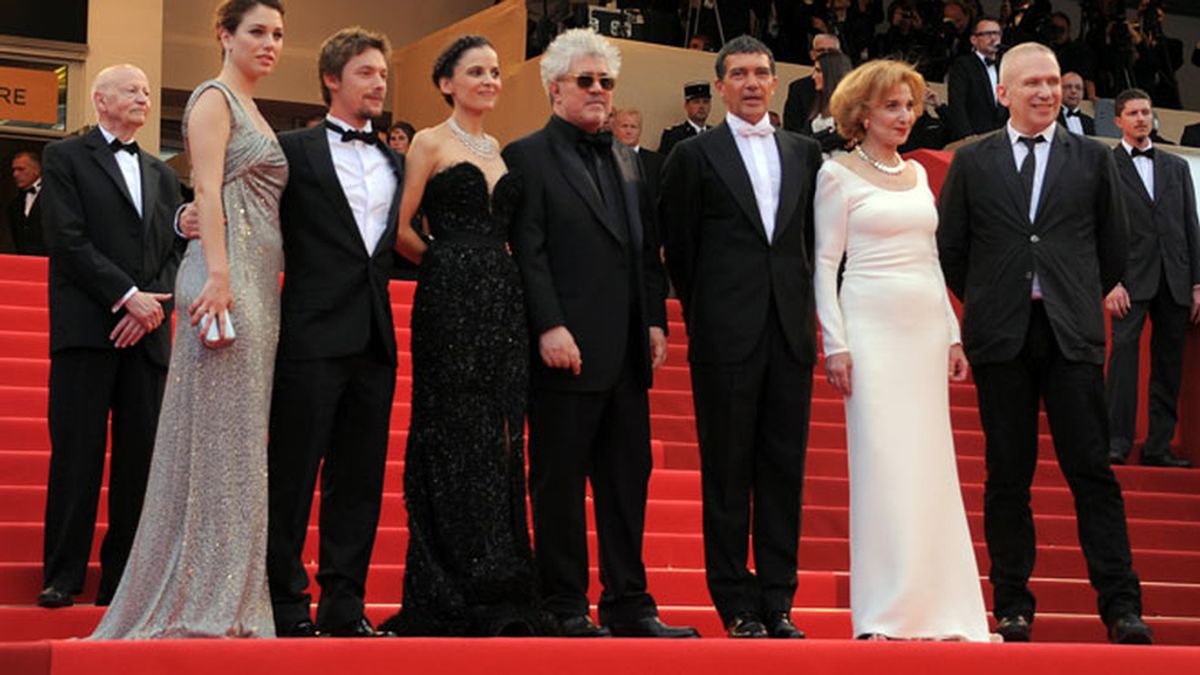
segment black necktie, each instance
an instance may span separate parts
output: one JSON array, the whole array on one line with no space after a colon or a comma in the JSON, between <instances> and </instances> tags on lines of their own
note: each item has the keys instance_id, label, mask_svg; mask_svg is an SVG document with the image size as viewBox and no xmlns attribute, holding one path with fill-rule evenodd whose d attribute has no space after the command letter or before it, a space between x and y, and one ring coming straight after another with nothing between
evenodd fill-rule
<instances>
[{"instance_id":1,"label":"black necktie","mask_svg":"<svg viewBox=\"0 0 1200 675\"><path fill-rule=\"evenodd\" d=\"M341 141L346 142L359 141L369 145L377 145L380 141L379 137L374 133L370 131L361 131L350 129L344 129L326 120L325 124L326 128L336 133L341 134Z\"/></svg>"},{"instance_id":2,"label":"black necktie","mask_svg":"<svg viewBox=\"0 0 1200 675\"><path fill-rule=\"evenodd\" d=\"M1026 156L1022 162L1019 172L1024 192L1026 208L1027 214L1032 201L1034 180L1036 172L1036 160L1035 149L1036 145L1046 141L1041 135L1033 137L1020 137L1019 141L1027 147L1028 151Z\"/></svg>"},{"instance_id":3,"label":"black necktie","mask_svg":"<svg viewBox=\"0 0 1200 675\"><path fill-rule=\"evenodd\" d=\"M122 143L119 139L115 138L109 144L113 152L118 152L123 150L131 154L136 155L139 153L139 148L136 141L132 141L127 144Z\"/></svg>"},{"instance_id":4,"label":"black necktie","mask_svg":"<svg viewBox=\"0 0 1200 675\"><path fill-rule=\"evenodd\" d=\"M1136 158L1140 156L1143 156L1149 159L1154 160L1155 150L1153 147L1148 149L1144 150L1137 148L1131 148L1131 158Z\"/></svg>"}]
</instances>

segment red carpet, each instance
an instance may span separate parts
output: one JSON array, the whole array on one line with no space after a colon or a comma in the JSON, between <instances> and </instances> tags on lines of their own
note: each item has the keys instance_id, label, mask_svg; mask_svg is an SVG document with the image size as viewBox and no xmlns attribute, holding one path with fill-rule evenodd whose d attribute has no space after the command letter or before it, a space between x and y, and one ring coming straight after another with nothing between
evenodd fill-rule
<instances>
[{"instance_id":1,"label":"red carpet","mask_svg":"<svg viewBox=\"0 0 1200 675\"><path fill-rule=\"evenodd\" d=\"M850 642L846 457L842 403L818 374L806 484L800 582L794 619L815 640L791 644L705 640L683 644L619 640L592 642L539 640L197 641L110 644L52 640L87 635L103 611L88 604L62 610L43 610L32 605L41 581L42 516L50 448L45 420L48 369L45 259L0 256L0 641L0 673L88 673L337 672L367 672L616 673L631 669L642 672L726 673L747 670L802 670L806 672L972 673L1053 672L1200 672L1200 648L1161 645L1200 645L1200 472L1129 467L1116 469L1125 492L1136 567L1144 583L1146 615L1160 646L1138 649L1107 646L1077 541L1072 500L1055 463L1045 426L1034 497L1039 546L1033 589L1040 600L1033 645L887 644ZM677 304L671 303L671 364L659 373L651 397L655 468L651 484L645 550L651 585L667 621L694 624L709 638L723 634L704 585L697 456L684 335ZM394 611L399 600L407 535L401 489L410 388L407 327L413 284L396 283L392 291L401 356L383 514L368 584L368 614L375 622ZM960 477L982 575L988 569L982 534L983 441L972 385L954 385L951 392ZM98 570L94 557L82 603L93 599ZM316 560L315 517L305 559ZM97 546L107 517L102 499ZM981 578L989 604L991 587Z\"/></svg>"}]
</instances>

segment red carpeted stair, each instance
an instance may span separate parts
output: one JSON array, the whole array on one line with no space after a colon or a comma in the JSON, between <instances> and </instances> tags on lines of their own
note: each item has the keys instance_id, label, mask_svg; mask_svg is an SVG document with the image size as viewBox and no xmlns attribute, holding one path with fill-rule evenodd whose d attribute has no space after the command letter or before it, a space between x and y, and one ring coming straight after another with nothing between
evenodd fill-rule
<instances>
[{"instance_id":1,"label":"red carpeted stair","mask_svg":"<svg viewBox=\"0 0 1200 675\"><path fill-rule=\"evenodd\" d=\"M1033 492L1039 545L1033 588L1039 599L1035 641L1096 644L1013 646L926 644L879 645L837 640L849 637L847 472L842 404L818 376L804 502L800 583L794 620L816 640L788 645L778 643L746 645L720 639L685 645L660 642L604 641L600 644L547 640L272 641L180 642L114 644L21 642L87 635L103 611L91 605L99 569L93 561L81 605L63 610L42 610L32 604L41 583L42 518L50 447L45 419L48 369L45 259L0 256L0 642L0 672L107 672L169 668L174 672L256 671L339 672L382 665L449 672L486 668L489 672L573 671L602 674L625 668L728 672L732 668L801 668L815 672L895 671L911 672L971 670L980 673L1050 668L1085 670L1081 662L1093 662L1098 673L1140 668L1182 673L1200 664L1200 649L1132 649L1106 646L1078 544L1071 497L1056 466L1047 434ZM709 638L723 635L704 586L698 467L684 334L677 303L671 302L671 355L651 394L655 468L650 488L645 554L651 587L668 622L694 624ZM1200 645L1200 472L1128 466L1116 469L1125 493L1136 567L1144 584L1146 616L1160 645ZM376 621L394 611L399 603L406 534L401 486L411 384L407 350L412 284L394 282L392 292L401 355L383 513L368 583L368 615ZM983 441L972 385L954 385L951 394L960 475L985 592L990 606L982 532ZM314 516L305 555L316 560L316 529ZM107 516L102 496L96 547Z\"/></svg>"}]
</instances>

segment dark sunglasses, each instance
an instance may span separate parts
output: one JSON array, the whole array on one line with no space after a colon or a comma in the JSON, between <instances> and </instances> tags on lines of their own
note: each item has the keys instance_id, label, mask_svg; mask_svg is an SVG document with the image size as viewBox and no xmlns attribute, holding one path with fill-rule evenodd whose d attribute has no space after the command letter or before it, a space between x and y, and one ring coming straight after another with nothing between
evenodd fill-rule
<instances>
[{"instance_id":1,"label":"dark sunglasses","mask_svg":"<svg viewBox=\"0 0 1200 675\"><path fill-rule=\"evenodd\" d=\"M606 91L612 91L615 87L616 80L614 77L605 75L599 76L584 73L586 74L567 75L562 79L573 79L579 88L584 89L589 89L598 81L602 89Z\"/></svg>"}]
</instances>

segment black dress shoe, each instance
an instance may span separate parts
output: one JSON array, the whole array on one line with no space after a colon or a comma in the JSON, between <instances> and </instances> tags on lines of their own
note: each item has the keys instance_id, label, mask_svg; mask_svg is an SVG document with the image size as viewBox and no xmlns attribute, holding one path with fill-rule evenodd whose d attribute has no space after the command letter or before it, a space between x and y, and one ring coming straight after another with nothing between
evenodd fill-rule
<instances>
[{"instance_id":1,"label":"black dress shoe","mask_svg":"<svg viewBox=\"0 0 1200 675\"><path fill-rule=\"evenodd\" d=\"M361 618L354 622L327 630L323 629L319 631L322 637L357 638L395 637L395 634L388 631L376 631L367 620L366 618Z\"/></svg>"},{"instance_id":2,"label":"black dress shoe","mask_svg":"<svg viewBox=\"0 0 1200 675\"><path fill-rule=\"evenodd\" d=\"M308 619L302 619L286 629L282 630L277 630L277 637L284 638L308 638L317 637L319 634L313 622Z\"/></svg>"},{"instance_id":3,"label":"black dress shoe","mask_svg":"<svg viewBox=\"0 0 1200 675\"><path fill-rule=\"evenodd\" d=\"M701 635L695 628L688 626L670 626L664 623L656 616L650 616L627 622L611 623L607 626L613 636L618 637L680 638L697 638Z\"/></svg>"},{"instance_id":4,"label":"black dress shoe","mask_svg":"<svg viewBox=\"0 0 1200 675\"><path fill-rule=\"evenodd\" d=\"M74 604L74 600L71 594L52 586L49 586L42 590L37 599L37 605L44 608L56 608L69 607Z\"/></svg>"},{"instance_id":5,"label":"black dress shoe","mask_svg":"<svg viewBox=\"0 0 1200 675\"><path fill-rule=\"evenodd\" d=\"M1020 614L1001 618L996 625L995 632L1001 636L1005 642L1029 642L1031 633L1031 624L1029 619Z\"/></svg>"},{"instance_id":6,"label":"black dress shoe","mask_svg":"<svg viewBox=\"0 0 1200 675\"><path fill-rule=\"evenodd\" d=\"M788 613L781 612L769 615L765 622L765 628L770 638L781 639L803 639L806 637L805 633L797 628L790 620Z\"/></svg>"},{"instance_id":7,"label":"black dress shoe","mask_svg":"<svg viewBox=\"0 0 1200 675\"><path fill-rule=\"evenodd\" d=\"M1108 638L1110 642L1120 644L1152 644L1152 630L1137 614L1130 613L1119 616L1108 625Z\"/></svg>"},{"instance_id":8,"label":"black dress shoe","mask_svg":"<svg viewBox=\"0 0 1200 675\"><path fill-rule=\"evenodd\" d=\"M1173 468L1189 468L1193 465L1189 460L1175 456L1168 451L1165 451L1160 453L1148 454L1143 453L1139 462L1144 466L1166 467Z\"/></svg>"},{"instance_id":9,"label":"black dress shoe","mask_svg":"<svg viewBox=\"0 0 1200 675\"><path fill-rule=\"evenodd\" d=\"M767 630L763 623L755 616L751 614L739 614L729 621L727 625L727 633L730 638L767 638L768 634Z\"/></svg>"},{"instance_id":10,"label":"black dress shoe","mask_svg":"<svg viewBox=\"0 0 1200 675\"><path fill-rule=\"evenodd\" d=\"M575 638L592 638L611 637L612 633L608 628L596 625L588 614L579 614L558 619L559 636Z\"/></svg>"}]
</instances>

